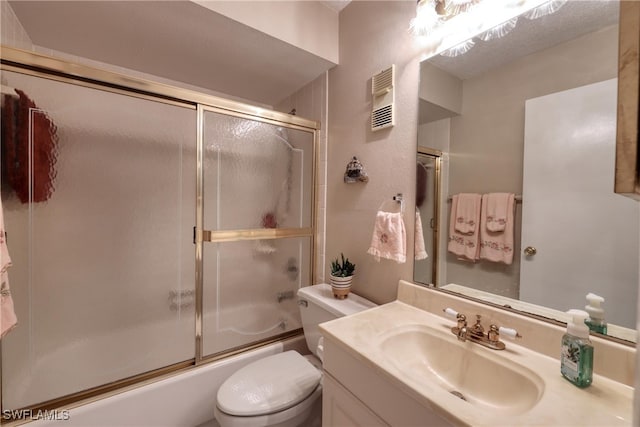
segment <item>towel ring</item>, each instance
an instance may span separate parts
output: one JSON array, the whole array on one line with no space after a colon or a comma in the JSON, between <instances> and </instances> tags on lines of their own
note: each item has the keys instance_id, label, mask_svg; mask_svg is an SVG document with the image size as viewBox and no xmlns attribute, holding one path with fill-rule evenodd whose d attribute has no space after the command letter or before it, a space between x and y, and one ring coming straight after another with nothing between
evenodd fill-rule
<instances>
[{"instance_id":1,"label":"towel ring","mask_svg":"<svg viewBox=\"0 0 640 427\"><path fill-rule=\"evenodd\" d=\"M400 205L400 208L399 213L403 214L404 214L404 205L403 194L401 193L397 193L396 195L392 197L393 201ZM384 200L381 204L378 209L380 211L385 211L383 208L385 204L389 202L389 200ZM394 213L398 213L398 212L392 212Z\"/></svg>"}]
</instances>

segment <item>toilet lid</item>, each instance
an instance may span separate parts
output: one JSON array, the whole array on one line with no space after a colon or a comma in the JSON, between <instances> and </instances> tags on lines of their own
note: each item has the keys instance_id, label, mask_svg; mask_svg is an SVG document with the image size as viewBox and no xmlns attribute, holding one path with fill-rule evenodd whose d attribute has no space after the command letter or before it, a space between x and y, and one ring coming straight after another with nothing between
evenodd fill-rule
<instances>
[{"instance_id":1,"label":"toilet lid","mask_svg":"<svg viewBox=\"0 0 640 427\"><path fill-rule=\"evenodd\" d=\"M319 384L322 374L311 363L298 353L294 351L287 351L255 361L237 371L226 380L220 388L217 395L217 404L219 409L227 414L241 416L249 416L262 415L283 410L295 405L309 396Z\"/></svg>"}]
</instances>

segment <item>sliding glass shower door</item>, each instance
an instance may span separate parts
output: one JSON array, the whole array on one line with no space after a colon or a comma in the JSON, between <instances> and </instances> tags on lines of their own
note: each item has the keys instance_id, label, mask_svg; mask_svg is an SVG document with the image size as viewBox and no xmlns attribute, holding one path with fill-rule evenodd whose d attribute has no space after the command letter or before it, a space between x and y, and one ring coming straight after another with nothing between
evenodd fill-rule
<instances>
[{"instance_id":1,"label":"sliding glass shower door","mask_svg":"<svg viewBox=\"0 0 640 427\"><path fill-rule=\"evenodd\" d=\"M0 161L3 206L7 242L13 265L7 271L19 325L2 338L0 411L4 414L21 409L50 409L180 369L205 363L230 353L299 333L301 324L295 296L299 287L312 285L314 232L314 176L317 124L311 121L204 95L41 56L2 48L2 143Z\"/></svg>"},{"instance_id":2,"label":"sliding glass shower door","mask_svg":"<svg viewBox=\"0 0 640 427\"><path fill-rule=\"evenodd\" d=\"M19 325L2 339L3 409L23 408L195 358L194 315L195 264L192 238L195 215L196 137L196 111L192 106L180 106L3 70L3 79L16 93L2 95L2 196L8 245L13 264L8 273Z\"/></svg>"},{"instance_id":3,"label":"sliding glass shower door","mask_svg":"<svg viewBox=\"0 0 640 427\"><path fill-rule=\"evenodd\" d=\"M295 294L298 288L312 284L313 192L314 133L308 129L297 128L241 115L229 115L214 109L202 109L204 206L203 225L207 240L203 249L203 355L207 356L301 328L301 324Z\"/></svg>"}]
</instances>

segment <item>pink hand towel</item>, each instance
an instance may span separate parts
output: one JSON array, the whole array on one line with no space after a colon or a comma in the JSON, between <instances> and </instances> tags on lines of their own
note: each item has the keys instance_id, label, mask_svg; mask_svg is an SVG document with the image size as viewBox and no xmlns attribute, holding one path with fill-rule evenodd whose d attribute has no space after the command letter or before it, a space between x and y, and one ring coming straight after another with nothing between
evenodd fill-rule
<instances>
[{"instance_id":1,"label":"pink hand towel","mask_svg":"<svg viewBox=\"0 0 640 427\"><path fill-rule=\"evenodd\" d=\"M406 234L404 222L402 216L402 212L392 213L390 212L378 211L376 218L370 247L367 252L374 256L375 260L379 261L381 257L393 260L399 263L406 263Z\"/></svg>"},{"instance_id":2,"label":"pink hand towel","mask_svg":"<svg viewBox=\"0 0 640 427\"><path fill-rule=\"evenodd\" d=\"M507 223L507 217L509 214L509 200L515 196L511 193L489 193L486 202L483 196L483 206L486 205L486 226L489 231L496 232L504 231Z\"/></svg>"},{"instance_id":3,"label":"pink hand towel","mask_svg":"<svg viewBox=\"0 0 640 427\"><path fill-rule=\"evenodd\" d=\"M474 222L475 226L471 234L463 233L456 230L457 209L459 201L459 195L453 195L452 200L449 234L448 251L458 256L459 259L474 262L479 258L479 233L478 233L480 218L480 203L477 203L477 210L474 217ZM479 199L481 195L476 195Z\"/></svg>"},{"instance_id":4,"label":"pink hand towel","mask_svg":"<svg viewBox=\"0 0 640 427\"><path fill-rule=\"evenodd\" d=\"M7 270L11 265L11 260L6 243L6 236L3 217L2 202L0 198L0 339L17 324L17 320L9 287L8 274Z\"/></svg>"},{"instance_id":5,"label":"pink hand towel","mask_svg":"<svg viewBox=\"0 0 640 427\"><path fill-rule=\"evenodd\" d=\"M508 265L512 264L514 252L514 213L515 201L514 194L509 194L507 201L507 212L505 226L503 231L490 231L487 222L487 210L489 205L488 201L489 195L485 194L482 198L482 210L480 232L480 258L490 261L497 262L501 262Z\"/></svg>"},{"instance_id":6,"label":"pink hand towel","mask_svg":"<svg viewBox=\"0 0 640 427\"><path fill-rule=\"evenodd\" d=\"M415 227L414 248L414 260L420 260L428 258L425 246L423 230L420 212L416 207Z\"/></svg>"},{"instance_id":7,"label":"pink hand towel","mask_svg":"<svg viewBox=\"0 0 640 427\"><path fill-rule=\"evenodd\" d=\"M458 195L455 219L455 229L458 233L473 235L479 223L481 196L478 194L462 193Z\"/></svg>"}]
</instances>

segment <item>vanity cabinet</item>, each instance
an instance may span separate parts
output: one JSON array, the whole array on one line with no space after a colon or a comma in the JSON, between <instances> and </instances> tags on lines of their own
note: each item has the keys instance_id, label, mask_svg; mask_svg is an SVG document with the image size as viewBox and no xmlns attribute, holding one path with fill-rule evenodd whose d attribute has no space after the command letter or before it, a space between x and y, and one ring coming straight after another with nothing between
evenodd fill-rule
<instances>
[{"instance_id":1,"label":"vanity cabinet","mask_svg":"<svg viewBox=\"0 0 640 427\"><path fill-rule=\"evenodd\" d=\"M455 425L434 413L432 409L419 402L403 389L403 385L359 358L340 344L325 336L323 364L325 375L323 381L323 427L360 426L364 427L393 426L449 426Z\"/></svg>"},{"instance_id":2,"label":"vanity cabinet","mask_svg":"<svg viewBox=\"0 0 640 427\"><path fill-rule=\"evenodd\" d=\"M330 375L325 373L323 380L323 426L337 426L370 427L387 427L389 426L354 395L341 385Z\"/></svg>"}]
</instances>

